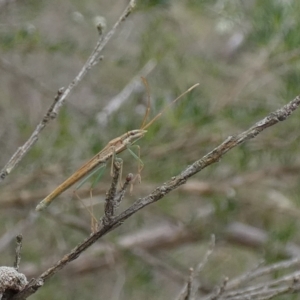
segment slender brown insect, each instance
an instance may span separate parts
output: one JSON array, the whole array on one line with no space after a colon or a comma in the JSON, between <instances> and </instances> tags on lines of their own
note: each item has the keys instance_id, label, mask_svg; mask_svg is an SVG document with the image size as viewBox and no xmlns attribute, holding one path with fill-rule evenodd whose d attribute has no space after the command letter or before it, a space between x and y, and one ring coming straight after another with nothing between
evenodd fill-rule
<instances>
[{"instance_id":1,"label":"slender brown insect","mask_svg":"<svg viewBox=\"0 0 300 300\"><path fill-rule=\"evenodd\" d=\"M97 154L74 173L60 185L55 189L45 198L36 206L36 211L41 211L45 209L53 200L77 182L90 174L101 165L104 165L111 158L115 155L127 149L127 147L131 145L146 134L146 130L156 119L160 117L167 108L192 90L200 84L198 83L191 87L174 100L168 105L158 114L150 121L146 125L145 123L150 110L150 106L148 105L143 122L141 129L132 130L127 132L120 136L112 140ZM149 100L149 92L148 85L146 79L142 78L143 81L147 89L148 95L148 102Z\"/></svg>"}]
</instances>

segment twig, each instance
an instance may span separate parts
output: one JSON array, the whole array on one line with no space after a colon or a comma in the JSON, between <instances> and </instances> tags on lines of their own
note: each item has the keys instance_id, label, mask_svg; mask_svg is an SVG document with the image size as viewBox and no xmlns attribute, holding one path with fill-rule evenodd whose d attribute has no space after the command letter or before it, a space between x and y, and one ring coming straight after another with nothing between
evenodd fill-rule
<instances>
[{"instance_id":1,"label":"twig","mask_svg":"<svg viewBox=\"0 0 300 300\"><path fill-rule=\"evenodd\" d=\"M148 205L161 199L166 195L183 184L191 177L213 163L218 162L223 155L233 148L250 139L255 137L265 129L276 124L280 121L284 121L289 116L297 109L300 104L300 96L297 96L296 98L286 105L274 112L270 114L262 120L258 122L249 129L236 136L230 136L225 141L202 158L195 162L169 181L154 190L147 196L136 200L134 204L117 216L108 224L107 224L94 233L88 238L77 246L68 254L46 271L38 278L27 285L24 290L14 297L13 299L24 299L35 292L40 287L40 283L45 281L50 278L69 263L74 260L84 251L88 248L100 238L112 230L120 226L129 217ZM223 285L226 285L225 280Z\"/></svg>"},{"instance_id":2,"label":"twig","mask_svg":"<svg viewBox=\"0 0 300 300\"><path fill-rule=\"evenodd\" d=\"M212 234L209 248L205 254L205 255L202 261L197 265L195 269L194 268L190 268L190 275L188 281L180 292L179 297L178 295L177 299L187 299L191 300L195 299L196 294L199 288L199 284L197 278L205 265L207 263L209 258L212 253L215 246L215 236L213 235Z\"/></svg>"},{"instance_id":3,"label":"twig","mask_svg":"<svg viewBox=\"0 0 300 300\"><path fill-rule=\"evenodd\" d=\"M66 98L69 94L72 89L80 82L89 70L98 63L100 58L101 58L100 54L108 42L114 34L116 30L119 26L129 15L132 11L136 4L136 0L131 0L130 2L121 15L119 19L114 25L112 29L102 38L103 37L100 37L95 48L85 64L79 73L65 91L58 102L53 111L56 115L57 114L61 107L63 105Z\"/></svg>"},{"instance_id":4,"label":"twig","mask_svg":"<svg viewBox=\"0 0 300 300\"><path fill-rule=\"evenodd\" d=\"M102 225L105 226L105 225L110 223L114 217L115 215L115 211L116 207L115 198L117 190L117 186L120 178L121 167L122 165L122 161L118 161L116 158L113 163L113 176L110 189L106 195L104 210L105 215L102 219Z\"/></svg>"},{"instance_id":5,"label":"twig","mask_svg":"<svg viewBox=\"0 0 300 300\"><path fill-rule=\"evenodd\" d=\"M291 294L297 292L299 292L300 289L299 284L299 277L295 277L291 285L280 287L268 290L269 294L268 296L262 297L257 298L257 300L267 300L272 299L280 295L287 294L287 293Z\"/></svg>"},{"instance_id":6,"label":"twig","mask_svg":"<svg viewBox=\"0 0 300 300\"><path fill-rule=\"evenodd\" d=\"M90 273L94 270L99 270L105 268L115 268L114 263L118 261L122 251L130 251L157 270L165 274L169 279L173 279L178 284L183 284L186 280L186 275L169 264L165 259L155 256L155 254L163 250L174 249L179 245L194 243L196 241L203 240L203 236L196 232L192 233L190 228L187 228L179 224L166 223L168 224L159 224L153 227L137 228L132 232L121 236L115 239L113 244L109 242L100 241L96 243L83 260L76 260L65 269L66 274L71 274L74 276L80 276L84 273ZM23 269L29 278L39 276L40 270L38 266L33 267L30 263L23 263ZM50 265L53 261L45 259L41 267ZM89 227L85 224L86 229L84 233L90 233ZM64 218L60 213L59 219ZM109 255L110 259L106 259Z\"/></svg>"},{"instance_id":7,"label":"twig","mask_svg":"<svg viewBox=\"0 0 300 300\"><path fill-rule=\"evenodd\" d=\"M203 269L207 262L208 262L209 258L211 255L214 249L215 245L215 236L216 235L212 234L210 244L208 250L207 250L203 259L197 266L195 270L195 276L198 276Z\"/></svg>"},{"instance_id":8,"label":"twig","mask_svg":"<svg viewBox=\"0 0 300 300\"><path fill-rule=\"evenodd\" d=\"M0 241L0 252L7 247L7 246L20 232L24 232L28 226L32 225L36 220L37 219L37 215L36 213L32 213L24 220L19 221L16 225L1 236Z\"/></svg>"},{"instance_id":9,"label":"twig","mask_svg":"<svg viewBox=\"0 0 300 300\"><path fill-rule=\"evenodd\" d=\"M195 269L194 275L192 283L191 299L195 299L196 294L199 288L199 282L197 278L204 267L208 261L214 249L215 245L215 236L216 235L212 234L210 244L208 250L207 250L203 259L197 266Z\"/></svg>"},{"instance_id":10,"label":"twig","mask_svg":"<svg viewBox=\"0 0 300 300\"><path fill-rule=\"evenodd\" d=\"M31 136L25 143L23 146L18 148L17 152L15 152L9 161L0 172L0 182L4 180L10 173L14 167L18 164L25 155L36 141L38 140L38 136L41 131L51 119L55 118L55 115L53 114L53 110L55 106L58 102L60 98L63 93L63 88L62 88L60 89L59 89L54 101L43 118L34 131Z\"/></svg>"},{"instance_id":11,"label":"twig","mask_svg":"<svg viewBox=\"0 0 300 300\"><path fill-rule=\"evenodd\" d=\"M184 298L184 300L191 300L192 298L192 284L195 276L194 271L194 269L192 268L189 269L190 273L189 277L186 287L186 294Z\"/></svg>"},{"instance_id":12,"label":"twig","mask_svg":"<svg viewBox=\"0 0 300 300\"><path fill-rule=\"evenodd\" d=\"M132 173L130 173L126 176L125 181L121 189L116 195L114 200L115 202L115 208L119 208L118 207L123 199L125 195L126 191L128 188L134 177Z\"/></svg>"},{"instance_id":13,"label":"twig","mask_svg":"<svg viewBox=\"0 0 300 300\"><path fill-rule=\"evenodd\" d=\"M220 286L218 287L217 288L215 293L209 298L207 299L211 300L215 300L219 299L221 295L225 292L226 286L229 279L228 277L225 277L222 282Z\"/></svg>"},{"instance_id":14,"label":"twig","mask_svg":"<svg viewBox=\"0 0 300 300\"><path fill-rule=\"evenodd\" d=\"M271 299L281 294L292 293L299 291L300 287L299 284L300 274L298 270L296 272L283 276L275 280L273 280L259 284L246 287L242 289L235 290L228 292L228 285L226 285L226 292L225 290L225 286L222 290L222 296L220 299L232 300L251 299L265 299L263 300ZM214 295L210 295L204 298L208 300L215 299L219 298L213 298L216 294ZM220 291L220 289L217 290Z\"/></svg>"},{"instance_id":15,"label":"twig","mask_svg":"<svg viewBox=\"0 0 300 300\"><path fill-rule=\"evenodd\" d=\"M267 275L279 270L283 270L295 266L300 266L300 260L299 258L295 258L293 259L287 260L276 263L269 266L259 268L256 270L254 270L236 278L229 281L227 285L227 290L235 288L239 286L247 281L248 282L259 277Z\"/></svg>"},{"instance_id":16,"label":"twig","mask_svg":"<svg viewBox=\"0 0 300 300\"><path fill-rule=\"evenodd\" d=\"M238 296L243 295L247 293L250 293L259 291L263 291L267 289L285 284L287 284L295 282L295 279L300 278L300 272L296 270L296 272L286 275L283 276L277 279L269 281L265 281L262 283L241 289L228 292L226 295L228 297Z\"/></svg>"},{"instance_id":17,"label":"twig","mask_svg":"<svg viewBox=\"0 0 300 300\"><path fill-rule=\"evenodd\" d=\"M118 20L110 31L104 37L100 37L92 53L74 80L70 83L66 89L60 89L56 97L54 102L48 110L45 116L37 126L32 134L23 146L19 147L17 151L13 155L8 162L3 168L0 172L0 182L3 181L22 159L38 139L40 133L51 120L56 118L60 110L66 99L72 91L84 77L92 67L96 65L101 57L100 54L103 49L111 38L123 20L124 21L126 19L133 9L135 5L135 0L131 0L130 2Z\"/></svg>"},{"instance_id":18,"label":"twig","mask_svg":"<svg viewBox=\"0 0 300 300\"><path fill-rule=\"evenodd\" d=\"M21 234L16 237L17 248L16 246L16 253L14 267L18 272L19 269L20 262L21 260L21 256L22 242L23 238Z\"/></svg>"}]
</instances>

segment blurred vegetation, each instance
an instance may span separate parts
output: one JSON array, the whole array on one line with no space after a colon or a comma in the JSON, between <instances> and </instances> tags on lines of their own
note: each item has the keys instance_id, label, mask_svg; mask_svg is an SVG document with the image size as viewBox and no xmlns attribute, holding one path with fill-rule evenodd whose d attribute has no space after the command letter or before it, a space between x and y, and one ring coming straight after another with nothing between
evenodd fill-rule
<instances>
[{"instance_id":1,"label":"blurred vegetation","mask_svg":"<svg viewBox=\"0 0 300 300\"><path fill-rule=\"evenodd\" d=\"M164 182L215 147L230 135L238 134L271 112L293 99L299 92L300 72L299 1L166 1L139 1L136 10L122 26L104 51L104 59L76 88L55 121L45 129L39 140L26 157L1 186L2 191L16 196L26 192L34 194L42 189L49 191L107 144L112 139L131 129L140 128L146 105L146 94L144 90L135 92L121 108L110 117L105 127L98 124L97 115L109 101L121 91L149 60L155 60L157 65L147 78L151 92L151 118L157 114L177 96L198 81L200 86L166 112L150 127L146 136L139 141L142 159L145 165L142 175L141 189ZM200 228L197 213L209 204L215 210L208 225L202 229L203 235L198 241L170 249L159 249L157 255L186 274L190 266L200 261L211 234L215 233L220 244L215 251L202 279L210 286L221 281L222 276L235 277L250 268L259 260L276 261L283 257L281 249L286 243L299 243L299 170L300 166L299 145L299 111L286 121L269 129L255 139L231 151L219 162L194 177L196 181L209 183L212 188L208 194L180 191L138 214L104 239L111 242L120 235L169 221ZM125 5L125 1L57 1L16 1L1 8L0 41L0 90L0 145L2 166L29 136L52 102L57 90L71 82L91 52L98 38L94 23L98 16L105 17L108 29L115 23ZM128 251L112 268L95 270L74 278L58 274L32 299L55 299L83 299L95 295L110 299L119 281L123 284L121 299L170 299L181 289L179 284L163 276ZM47 214L41 216L24 235L23 263L40 265L46 257L46 266L58 259L87 235L65 225L57 218ZM232 244L227 240L224 228L235 220L261 229L268 233L269 241L267 247L255 251L243 246ZM1 209L1 234L28 216L38 202L33 200L28 206ZM52 205L68 214L79 215L89 227L89 214L78 209L78 200L70 198L72 192L68 192ZM122 153L125 174L136 171L137 163L129 153ZM12 259L12 248L7 248L1 254L1 265L7 265ZM134 190L132 196L128 196L121 209L126 207L142 194ZM107 189L110 178L108 169L99 185ZM102 214L102 205L97 205L98 217ZM263 176L255 177L261 171Z\"/></svg>"}]
</instances>

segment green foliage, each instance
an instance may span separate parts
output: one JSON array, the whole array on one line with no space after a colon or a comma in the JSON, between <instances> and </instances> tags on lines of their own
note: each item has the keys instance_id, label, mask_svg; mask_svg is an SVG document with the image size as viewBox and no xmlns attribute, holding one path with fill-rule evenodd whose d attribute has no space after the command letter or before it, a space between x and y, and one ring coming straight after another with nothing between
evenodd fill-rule
<instances>
[{"instance_id":1,"label":"green foliage","mask_svg":"<svg viewBox=\"0 0 300 300\"><path fill-rule=\"evenodd\" d=\"M45 41L45 47L49 53L54 53L56 52L61 53L65 55L69 55L73 54L76 50L77 46L76 42L73 40L68 40L66 39L61 41L50 43L46 43Z\"/></svg>"},{"instance_id":2,"label":"green foliage","mask_svg":"<svg viewBox=\"0 0 300 300\"><path fill-rule=\"evenodd\" d=\"M146 31L141 35L140 46L140 59L141 65L151 57L159 61L161 61L167 54L172 56L175 54L173 50L175 49L178 41L176 35L171 35L168 29L171 24L165 24L165 14L160 14L155 15L152 20L149 24ZM157 38L159 35L159 39Z\"/></svg>"},{"instance_id":3,"label":"green foliage","mask_svg":"<svg viewBox=\"0 0 300 300\"><path fill-rule=\"evenodd\" d=\"M187 3L187 4L191 10L200 9L198 10L202 9L208 5L210 5L215 4L210 0L188 0Z\"/></svg>"},{"instance_id":4,"label":"green foliage","mask_svg":"<svg viewBox=\"0 0 300 300\"><path fill-rule=\"evenodd\" d=\"M14 49L19 49L17 50L24 53L29 52L30 52L40 46L40 40L41 38L39 33L36 29L28 27L29 28L22 28L16 31L10 32L6 32L0 33L0 41L1 49L4 51L10 51Z\"/></svg>"},{"instance_id":5,"label":"green foliage","mask_svg":"<svg viewBox=\"0 0 300 300\"><path fill-rule=\"evenodd\" d=\"M65 108L63 108L58 116L59 130L58 138L57 139L55 143L54 147L60 148L67 144L69 144L77 137L73 136L72 135L70 129L70 116Z\"/></svg>"},{"instance_id":6,"label":"green foliage","mask_svg":"<svg viewBox=\"0 0 300 300\"><path fill-rule=\"evenodd\" d=\"M151 9L156 7L159 8L164 7L168 7L171 2L171 0L147 0L141 1L142 0L138 1L138 8L141 9Z\"/></svg>"}]
</instances>

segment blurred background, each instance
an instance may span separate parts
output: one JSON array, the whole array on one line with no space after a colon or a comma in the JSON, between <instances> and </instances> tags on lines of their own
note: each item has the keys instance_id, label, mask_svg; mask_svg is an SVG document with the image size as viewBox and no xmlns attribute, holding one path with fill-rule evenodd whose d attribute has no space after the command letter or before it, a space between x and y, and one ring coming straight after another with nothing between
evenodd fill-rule
<instances>
[{"instance_id":1,"label":"blurred background","mask_svg":"<svg viewBox=\"0 0 300 300\"><path fill-rule=\"evenodd\" d=\"M16 234L23 232L24 239L21 269L29 278L36 277L90 234L90 215L74 195L72 188L59 197L46 212L36 217L33 212L37 203L114 138L129 130L141 128L147 104L147 94L139 76L147 77L151 96L150 119L189 87L198 82L199 86L164 113L149 129L145 137L139 141L143 163L142 180L124 200L119 212L213 149L229 136L242 132L267 115L290 101L299 93L300 47L300 1L290 0L243 1L150 0L137 2L137 7L116 33L103 52L103 59L72 92L57 118L47 126L32 149L1 185L0 196L0 263L5 266L13 263ZM186 184L160 201L141 211L82 254L80 258L59 273L31 298L40 299L173 299L180 291L191 268L202 260L209 246L211 233L216 235L216 246L200 277L202 294L207 293L226 276L231 279L252 269L262 261L269 263L300 255L299 216L299 173L300 167L299 144L299 111L287 120L270 128L254 139L226 154L220 162L205 169ZM12 155L29 137L51 104L59 88L67 86L74 79L92 51L99 37L96 26L100 22L106 25L106 32L113 26L128 3L123 0L17 1L0 1L0 160L2 168ZM78 190L80 197L88 206L92 202L95 215L99 219L103 213L103 201L111 180L108 165L90 200L88 182ZM137 161L126 151L119 156L124 160L123 176L137 171ZM108 105L117 101L123 104L110 111Z\"/></svg>"}]
</instances>

